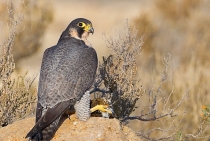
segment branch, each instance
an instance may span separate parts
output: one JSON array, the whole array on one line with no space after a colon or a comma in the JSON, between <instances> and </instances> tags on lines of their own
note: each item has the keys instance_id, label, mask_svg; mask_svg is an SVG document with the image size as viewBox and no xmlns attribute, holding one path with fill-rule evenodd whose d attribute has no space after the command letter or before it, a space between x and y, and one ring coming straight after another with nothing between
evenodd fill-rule
<instances>
[{"instance_id":1,"label":"branch","mask_svg":"<svg viewBox=\"0 0 210 141\"><path fill-rule=\"evenodd\" d=\"M158 116L159 117L154 116L153 118L142 118L142 116L135 116L129 117L131 116L126 117L122 120L120 121L124 122L128 120L134 120L147 121L154 121L159 119L170 115L172 117L177 116L175 115L171 115L173 114L172 110L171 113L166 114Z\"/></svg>"},{"instance_id":2,"label":"branch","mask_svg":"<svg viewBox=\"0 0 210 141\"><path fill-rule=\"evenodd\" d=\"M106 93L110 93L110 91L103 90L97 87L94 87L94 89L90 91L90 94L96 92L100 92L104 95Z\"/></svg>"}]
</instances>

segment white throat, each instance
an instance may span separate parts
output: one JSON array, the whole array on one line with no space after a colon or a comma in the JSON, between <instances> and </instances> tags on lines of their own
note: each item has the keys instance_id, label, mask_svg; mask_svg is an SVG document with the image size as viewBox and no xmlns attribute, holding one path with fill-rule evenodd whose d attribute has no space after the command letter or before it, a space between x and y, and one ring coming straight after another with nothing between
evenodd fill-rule
<instances>
[{"instance_id":1,"label":"white throat","mask_svg":"<svg viewBox=\"0 0 210 141\"><path fill-rule=\"evenodd\" d=\"M83 33L81 38L78 37L78 34L76 30L74 29L70 29L69 35L70 33L71 37L73 37L80 40L83 40L87 46L92 47L92 45L87 39L89 36L89 32L85 31L83 32L85 33Z\"/></svg>"}]
</instances>

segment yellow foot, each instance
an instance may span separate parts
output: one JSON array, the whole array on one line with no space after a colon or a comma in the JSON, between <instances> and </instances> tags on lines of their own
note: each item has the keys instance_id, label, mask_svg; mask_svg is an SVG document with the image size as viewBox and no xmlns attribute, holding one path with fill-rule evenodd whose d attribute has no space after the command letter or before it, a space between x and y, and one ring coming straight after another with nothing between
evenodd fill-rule
<instances>
[{"instance_id":1,"label":"yellow foot","mask_svg":"<svg viewBox=\"0 0 210 141\"><path fill-rule=\"evenodd\" d=\"M112 114L112 111L108 109L110 109L109 106L105 105L96 105L96 106L90 109L90 111L91 113L97 110L102 111L100 112L105 112L111 114Z\"/></svg>"}]
</instances>

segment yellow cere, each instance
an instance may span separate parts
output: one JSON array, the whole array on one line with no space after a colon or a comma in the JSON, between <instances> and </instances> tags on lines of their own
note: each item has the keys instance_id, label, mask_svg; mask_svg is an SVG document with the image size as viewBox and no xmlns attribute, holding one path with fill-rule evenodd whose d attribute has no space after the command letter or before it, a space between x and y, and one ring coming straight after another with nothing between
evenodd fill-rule
<instances>
[{"instance_id":1,"label":"yellow cere","mask_svg":"<svg viewBox=\"0 0 210 141\"><path fill-rule=\"evenodd\" d=\"M92 28L92 25L91 24L87 24L84 29L85 31L89 32L90 28Z\"/></svg>"}]
</instances>

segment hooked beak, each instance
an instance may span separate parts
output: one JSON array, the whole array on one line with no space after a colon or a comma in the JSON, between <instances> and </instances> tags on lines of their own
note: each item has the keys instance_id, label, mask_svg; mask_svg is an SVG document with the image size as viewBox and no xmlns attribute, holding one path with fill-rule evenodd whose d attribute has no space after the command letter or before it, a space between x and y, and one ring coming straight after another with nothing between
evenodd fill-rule
<instances>
[{"instance_id":1,"label":"hooked beak","mask_svg":"<svg viewBox=\"0 0 210 141\"><path fill-rule=\"evenodd\" d=\"M89 30L90 31L88 32L93 34L94 32L94 30L92 26Z\"/></svg>"}]
</instances>

